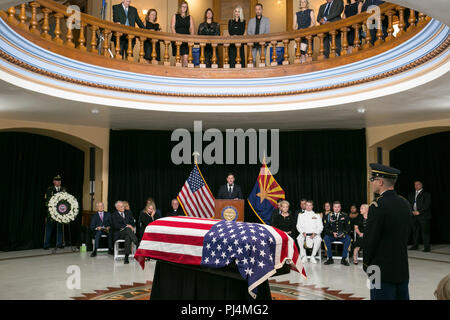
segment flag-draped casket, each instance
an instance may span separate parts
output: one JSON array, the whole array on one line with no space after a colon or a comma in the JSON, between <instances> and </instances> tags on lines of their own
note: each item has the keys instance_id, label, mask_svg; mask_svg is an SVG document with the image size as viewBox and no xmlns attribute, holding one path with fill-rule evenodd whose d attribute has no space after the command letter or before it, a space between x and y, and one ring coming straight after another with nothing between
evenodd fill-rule
<instances>
[{"instance_id":1,"label":"flag-draped casket","mask_svg":"<svg viewBox=\"0 0 450 320\"><path fill-rule=\"evenodd\" d=\"M168 217L157 220L147 226L140 245L135 254L135 258L144 269L146 257L182 264L201 266L212 268L222 268L234 263L242 277L248 281L248 290L252 298L256 296L257 286L266 280L286 263L305 277L306 275L293 239L284 232L276 228L267 225L251 223L178 216L179 217Z\"/></svg>"}]
</instances>

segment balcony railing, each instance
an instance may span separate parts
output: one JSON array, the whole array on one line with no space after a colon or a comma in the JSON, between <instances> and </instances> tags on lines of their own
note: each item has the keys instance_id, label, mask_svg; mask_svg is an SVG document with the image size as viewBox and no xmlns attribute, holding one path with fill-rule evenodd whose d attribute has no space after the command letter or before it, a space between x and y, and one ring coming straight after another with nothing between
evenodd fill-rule
<instances>
[{"instance_id":1,"label":"balcony railing","mask_svg":"<svg viewBox=\"0 0 450 320\"><path fill-rule=\"evenodd\" d=\"M183 35L129 27L106 21L81 13L77 16L65 6L50 0L38 0L0 12L0 16L29 40L42 45L50 50L68 57L96 64L102 64L109 67L160 75L191 77L206 77L225 78L235 76L243 77L276 76L302 73L346 64L378 54L400 44L422 29L431 19L424 14L394 4L386 3L380 6L375 21L378 28L374 40L368 30L368 21L373 13L363 13L335 22L295 31L249 36L215 36ZM124 35L128 40L127 56L124 60L120 53L120 41L110 41L113 35L117 40ZM182 43L188 43L189 52L187 68L182 68L180 50ZM234 69L230 69L228 50L231 44L236 46L236 64ZM205 49L208 44L212 47L211 68L206 69L205 56ZM150 61L146 60L143 43L148 40L153 44ZM200 48L199 67L194 66L194 57L193 52L195 47ZM307 41L306 59L301 59L301 41ZM256 43L261 47L260 58L253 57L252 50ZM354 41L353 48L350 53L348 39L349 32L354 32ZM278 60L276 47L283 47L284 53L281 64ZM157 61L156 42L161 44L161 61ZM325 42L327 38L331 40L328 58L325 53ZM176 55L172 57L170 47L173 42L176 47ZM388 21L385 35L381 27L384 19ZM74 18L79 21L79 28L71 28ZM266 47L272 47L271 57L266 57ZM240 49L244 45L246 56L240 56ZM338 53L337 38L340 38L341 49ZM365 31L365 38L361 37L361 30ZM134 38L138 44L133 48ZM409 12L408 22L404 17ZM312 51L315 42L316 51ZM395 34L394 25L398 30ZM244 66L248 68L239 69Z\"/></svg>"}]
</instances>

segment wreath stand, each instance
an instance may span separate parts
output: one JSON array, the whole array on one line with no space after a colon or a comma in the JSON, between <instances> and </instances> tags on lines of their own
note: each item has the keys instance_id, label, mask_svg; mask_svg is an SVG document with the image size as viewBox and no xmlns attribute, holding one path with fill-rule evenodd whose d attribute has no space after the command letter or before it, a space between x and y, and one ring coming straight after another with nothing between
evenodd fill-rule
<instances>
[{"instance_id":1,"label":"wreath stand","mask_svg":"<svg viewBox=\"0 0 450 320\"><path fill-rule=\"evenodd\" d=\"M64 229L65 229L64 226L66 225L68 226L69 240L69 245L71 249L72 252L77 252L78 250L77 248L72 245L71 232L70 226L70 222L67 224L61 223L56 221L55 220L56 224L60 224L62 225L62 238L63 244L65 247ZM57 241L55 241L55 246L51 253L55 254L57 251ZM58 225L56 227L56 233L57 235L57 231Z\"/></svg>"}]
</instances>

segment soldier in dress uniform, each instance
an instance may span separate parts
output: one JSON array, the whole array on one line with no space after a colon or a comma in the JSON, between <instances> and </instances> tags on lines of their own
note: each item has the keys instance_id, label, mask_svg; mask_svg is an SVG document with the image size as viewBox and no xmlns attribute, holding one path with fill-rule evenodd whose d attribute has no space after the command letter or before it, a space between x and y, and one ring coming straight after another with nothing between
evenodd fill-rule
<instances>
[{"instance_id":1,"label":"soldier in dress uniform","mask_svg":"<svg viewBox=\"0 0 450 320\"><path fill-rule=\"evenodd\" d=\"M333 212L327 215L325 219L324 228L325 233L324 240L325 247L327 254L327 259L324 264L326 265L333 264L334 262L332 254L332 247L331 249L332 242L338 241L342 243L343 245L341 263L346 266L350 266L347 260L348 255L349 247L351 243L350 232L350 221L348 215L345 213L341 212L341 204L338 200L333 203Z\"/></svg>"},{"instance_id":2,"label":"soldier in dress uniform","mask_svg":"<svg viewBox=\"0 0 450 320\"><path fill-rule=\"evenodd\" d=\"M400 171L394 168L378 164L369 164L372 170L370 179L373 191L380 195L370 204L366 230L364 234L363 267L368 274L371 281L370 295L372 300L409 300L408 286L409 282L409 271L407 251L407 245L410 222L411 207L408 201L394 192L394 186Z\"/></svg>"},{"instance_id":3,"label":"soldier in dress uniform","mask_svg":"<svg viewBox=\"0 0 450 320\"><path fill-rule=\"evenodd\" d=\"M58 175L53 178L53 186L48 187L44 196L45 200L45 204L47 213L46 219L44 241L44 250L48 250L50 246L51 235L56 223L57 231L57 240L56 244L58 248L63 248L63 225L53 220L50 216L48 208L48 203L54 194L61 192L67 192L65 187L61 186L62 177Z\"/></svg>"}]
</instances>

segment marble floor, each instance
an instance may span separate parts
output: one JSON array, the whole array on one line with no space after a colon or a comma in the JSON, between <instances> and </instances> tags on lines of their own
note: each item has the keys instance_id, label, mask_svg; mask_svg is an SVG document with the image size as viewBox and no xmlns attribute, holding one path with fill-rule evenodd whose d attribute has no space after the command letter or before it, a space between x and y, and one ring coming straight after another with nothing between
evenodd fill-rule
<instances>
[{"instance_id":1,"label":"marble floor","mask_svg":"<svg viewBox=\"0 0 450 320\"><path fill-rule=\"evenodd\" d=\"M89 253L72 252L66 249L53 254L49 251L39 249L23 251L0 253L0 299L23 299L32 300L36 299L65 300L98 290L136 283L144 283L152 280L155 262L151 261L147 262L144 270L132 259L128 265L124 265L122 261L114 261L112 256L105 253L99 253L96 258L90 258ZM296 271L286 275L274 277L276 281L286 281L319 287L326 287L332 290L340 290L344 293L352 294L354 297L369 298L369 292L366 286L366 276L362 269L362 263L356 266L352 264L348 267L341 265L338 259L334 265L312 264L306 262L305 267L308 278L303 280ZM441 278L450 273L450 245L434 246L432 253L424 253L420 251L409 251L410 281L410 293L411 299L434 299L434 291Z\"/></svg>"}]
</instances>

